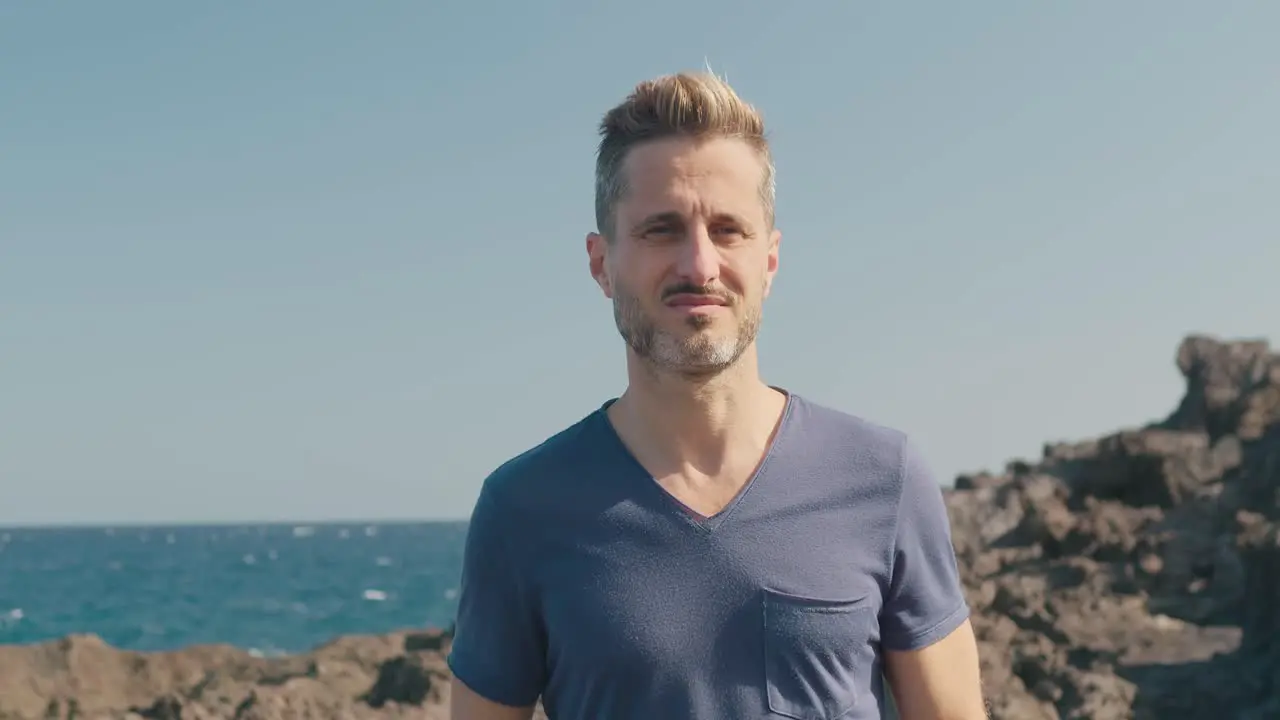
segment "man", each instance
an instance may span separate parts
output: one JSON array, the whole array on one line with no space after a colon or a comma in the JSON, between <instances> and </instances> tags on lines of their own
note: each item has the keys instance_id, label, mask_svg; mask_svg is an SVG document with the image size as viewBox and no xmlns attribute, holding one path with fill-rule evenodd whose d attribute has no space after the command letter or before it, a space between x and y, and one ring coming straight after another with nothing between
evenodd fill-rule
<instances>
[{"instance_id":1,"label":"man","mask_svg":"<svg viewBox=\"0 0 1280 720\"><path fill-rule=\"evenodd\" d=\"M774 172L761 117L714 76L680 74L643 83L603 118L596 174L596 228L586 241L591 273L612 306L626 349L628 386L619 397L497 469L483 483L466 544L455 635L450 655L453 720L528 720L539 698L552 720L746 720L770 718L866 720L883 718L886 674L902 720L975 720L984 716L977 657L939 485L903 434L825 407L760 380L756 344L762 306L778 268L780 232L774 227Z\"/></svg>"}]
</instances>

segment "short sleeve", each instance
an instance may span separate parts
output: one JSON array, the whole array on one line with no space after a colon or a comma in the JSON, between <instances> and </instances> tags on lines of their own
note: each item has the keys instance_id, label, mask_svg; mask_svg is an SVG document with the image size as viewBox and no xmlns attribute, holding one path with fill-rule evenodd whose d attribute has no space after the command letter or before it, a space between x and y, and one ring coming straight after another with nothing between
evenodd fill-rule
<instances>
[{"instance_id":1,"label":"short sleeve","mask_svg":"<svg viewBox=\"0 0 1280 720\"><path fill-rule=\"evenodd\" d=\"M448 663L453 674L473 691L497 703L519 707L534 705L541 694L545 680L545 636L536 598L526 577L527 564L514 554L511 534L523 526L504 513L491 477L486 483L472 513L464 545L455 628Z\"/></svg>"},{"instance_id":2,"label":"short sleeve","mask_svg":"<svg viewBox=\"0 0 1280 720\"><path fill-rule=\"evenodd\" d=\"M913 442L905 439L900 464L901 489L889 589L881 615L882 646L890 650L917 650L941 640L962 624L969 617L969 609L964 596L951 537L950 523L940 485Z\"/></svg>"}]
</instances>

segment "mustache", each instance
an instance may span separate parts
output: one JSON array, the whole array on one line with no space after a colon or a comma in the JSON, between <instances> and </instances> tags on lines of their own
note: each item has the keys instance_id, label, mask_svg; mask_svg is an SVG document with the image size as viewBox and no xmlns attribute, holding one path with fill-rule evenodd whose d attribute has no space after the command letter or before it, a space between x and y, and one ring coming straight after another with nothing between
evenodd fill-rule
<instances>
[{"instance_id":1,"label":"mustache","mask_svg":"<svg viewBox=\"0 0 1280 720\"><path fill-rule=\"evenodd\" d=\"M733 295L729 292L712 288L699 286L689 283L682 283L667 288L662 294L662 300L664 301L675 295L693 295L710 297L718 299L727 304L733 304Z\"/></svg>"}]
</instances>

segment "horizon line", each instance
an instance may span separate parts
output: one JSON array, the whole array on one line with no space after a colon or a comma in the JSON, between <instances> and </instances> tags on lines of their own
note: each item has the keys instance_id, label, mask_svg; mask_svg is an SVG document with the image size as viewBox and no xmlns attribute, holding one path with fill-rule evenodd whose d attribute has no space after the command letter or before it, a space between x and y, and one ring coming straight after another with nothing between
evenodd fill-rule
<instances>
[{"instance_id":1,"label":"horizon line","mask_svg":"<svg viewBox=\"0 0 1280 720\"><path fill-rule=\"evenodd\" d=\"M76 521L16 523L0 521L0 532L14 530L91 530L146 529L221 528L245 527L328 527L349 525L353 526L435 524L455 524L468 522L469 518L464 516L454 517L437 516L416 518L377 518L274 519L163 521Z\"/></svg>"}]
</instances>

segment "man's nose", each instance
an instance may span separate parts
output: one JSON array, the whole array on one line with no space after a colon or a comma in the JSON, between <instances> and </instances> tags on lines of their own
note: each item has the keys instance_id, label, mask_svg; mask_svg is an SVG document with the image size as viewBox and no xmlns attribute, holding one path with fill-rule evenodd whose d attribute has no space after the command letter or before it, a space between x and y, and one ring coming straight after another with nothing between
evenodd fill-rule
<instances>
[{"instance_id":1,"label":"man's nose","mask_svg":"<svg viewBox=\"0 0 1280 720\"><path fill-rule=\"evenodd\" d=\"M677 270L681 277L701 287L709 285L717 278L721 262L720 251L707 228L699 226L691 230L682 246Z\"/></svg>"}]
</instances>

